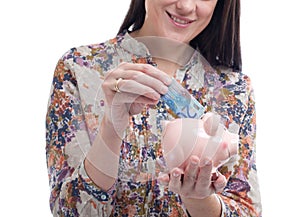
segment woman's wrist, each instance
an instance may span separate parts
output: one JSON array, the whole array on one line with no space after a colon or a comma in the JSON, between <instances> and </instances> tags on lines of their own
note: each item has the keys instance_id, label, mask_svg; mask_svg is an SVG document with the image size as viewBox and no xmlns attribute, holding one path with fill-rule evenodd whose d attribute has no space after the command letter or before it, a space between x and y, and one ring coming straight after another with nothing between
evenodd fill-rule
<instances>
[{"instance_id":1,"label":"woman's wrist","mask_svg":"<svg viewBox=\"0 0 300 217\"><path fill-rule=\"evenodd\" d=\"M97 138L106 145L115 153L119 153L120 149L121 142L122 140L122 136L118 135L120 134L116 129L116 125L112 122L105 116L104 116L101 123L100 128L100 129L96 138L99 137ZM97 142L96 139L94 143Z\"/></svg>"},{"instance_id":2,"label":"woman's wrist","mask_svg":"<svg viewBox=\"0 0 300 217\"><path fill-rule=\"evenodd\" d=\"M122 116L122 118L118 117L113 118L107 114L105 114L102 119L102 121L100 127L99 133L101 133L104 140L106 140L107 137L109 142L113 138L117 138L120 140L124 139L123 138L125 129L128 127L129 123L129 114L120 115L118 116Z\"/></svg>"},{"instance_id":3,"label":"woman's wrist","mask_svg":"<svg viewBox=\"0 0 300 217\"><path fill-rule=\"evenodd\" d=\"M189 216L194 217L220 217L222 212L222 206L219 199L216 194L213 194L209 196L203 199L202 199L182 198L184 204L189 215Z\"/></svg>"},{"instance_id":4,"label":"woman's wrist","mask_svg":"<svg viewBox=\"0 0 300 217\"><path fill-rule=\"evenodd\" d=\"M112 124L104 118L102 120L100 129L91 147L86 156L85 163L84 161L85 168L87 173L97 186L105 190L109 189L114 183L118 173L119 163L120 148L122 140L118 137L116 133Z\"/></svg>"}]
</instances>

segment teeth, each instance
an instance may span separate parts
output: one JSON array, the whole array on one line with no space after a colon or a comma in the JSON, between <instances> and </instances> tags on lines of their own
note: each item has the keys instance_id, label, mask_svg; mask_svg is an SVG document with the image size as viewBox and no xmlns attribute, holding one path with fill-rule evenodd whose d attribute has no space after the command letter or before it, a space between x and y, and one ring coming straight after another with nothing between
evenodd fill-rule
<instances>
[{"instance_id":1,"label":"teeth","mask_svg":"<svg viewBox=\"0 0 300 217\"><path fill-rule=\"evenodd\" d=\"M187 24L190 22L183 20L182 20L178 18L171 15L172 20L173 20L178 23L183 24Z\"/></svg>"}]
</instances>

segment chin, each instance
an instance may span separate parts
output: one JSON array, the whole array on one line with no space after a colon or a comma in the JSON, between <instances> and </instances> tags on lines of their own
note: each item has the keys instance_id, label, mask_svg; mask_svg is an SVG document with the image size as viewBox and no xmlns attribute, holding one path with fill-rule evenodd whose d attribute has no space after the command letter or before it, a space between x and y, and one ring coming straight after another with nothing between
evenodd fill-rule
<instances>
[{"instance_id":1,"label":"chin","mask_svg":"<svg viewBox=\"0 0 300 217\"><path fill-rule=\"evenodd\" d=\"M188 40L181 35L180 36L176 35L168 35L167 37L171 39L179 42L188 44L190 40Z\"/></svg>"},{"instance_id":2,"label":"chin","mask_svg":"<svg viewBox=\"0 0 300 217\"><path fill-rule=\"evenodd\" d=\"M187 43L187 45L190 41L190 39L186 36L184 34L176 33L165 32L163 35L165 36L163 37L166 37L172 40L173 40L183 43Z\"/></svg>"}]
</instances>

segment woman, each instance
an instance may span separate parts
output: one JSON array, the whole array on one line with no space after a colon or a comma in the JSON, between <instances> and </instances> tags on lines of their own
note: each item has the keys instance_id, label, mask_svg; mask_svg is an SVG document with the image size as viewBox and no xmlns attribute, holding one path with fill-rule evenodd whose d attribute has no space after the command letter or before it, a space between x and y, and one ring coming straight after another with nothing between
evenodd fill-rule
<instances>
[{"instance_id":1,"label":"woman","mask_svg":"<svg viewBox=\"0 0 300 217\"><path fill-rule=\"evenodd\" d=\"M54 76L46 121L47 135L47 161L51 191L50 206L54 216L244 216L261 216L261 209L255 162L255 111L253 93L248 76L241 73L241 59L239 35L240 1L212 0L208 1L192 0L132 0L129 10L116 38L102 43L70 49L58 62ZM179 82L209 111L217 113L222 117L220 121L228 128L234 125L239 125L239 157L219 168L218 176L212 177L212 159L200 159L196 156L190 156L186 169L172 168L168 175L158 176L162 169L159 163L163 156L161 147L162 125L164 120L171 120L175 118L161 98L166 93L172 81L171 76ZM191 46L196 50L186 53L176 52L159 39L163 38L175 42ZM159 47L161 51L158 55L151 55ZM176 62L174 58L178 60L184 58L188 60ZM149 37L156 40L149 43Z\"/></svg>"}]
</instances>

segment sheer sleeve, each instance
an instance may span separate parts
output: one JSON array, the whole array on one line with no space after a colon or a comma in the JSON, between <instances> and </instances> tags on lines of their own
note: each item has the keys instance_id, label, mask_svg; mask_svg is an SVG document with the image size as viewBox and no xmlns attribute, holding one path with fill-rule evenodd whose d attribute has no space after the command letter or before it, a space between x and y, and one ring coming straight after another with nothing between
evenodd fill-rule
<instances>
[{"instance_id":1,"label":"sheer sleeve","mask_svg":"<svg viewBox=\"0 0 300 217\"><path fill-rule=\"evenodd\" d=\"M256 166L256 148L255 144L256 128L256 116L255 103L253 89L248 86L248 101L243 120L241 124L239 134L240 138L239 147L239 151L237 159L237 163L232 164L232 168L225 166L220 171L228 177L228 183L222 194L219 195L223 210L222 216L231 217L235 216L244 217L257 217L261 216L261 207L260 194Z\"/></svg>"},{"instance_id":2,"label":"sheer sleeve","mask_svg":"<svg viewBox=\"0 0 300 217\"><path fill-rule=\"evenodd\" d=\"M112 211L115 193L115 185L107 191L103 191L93 183L86 173L83 162L87 151L91 145L89 134L87 130L85 117L75 75L66 62L68 52L59 61L55 69L48 106L46 117L46 153L49 182L51 192L50 199L50 207L54 216L108 216Z\"/></svg>"}]
</instances>

